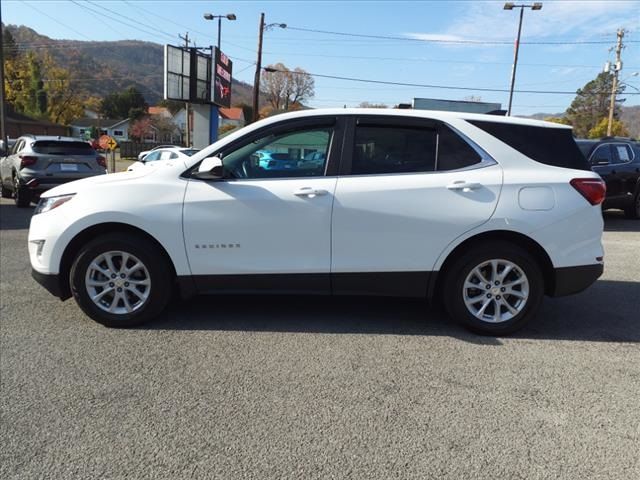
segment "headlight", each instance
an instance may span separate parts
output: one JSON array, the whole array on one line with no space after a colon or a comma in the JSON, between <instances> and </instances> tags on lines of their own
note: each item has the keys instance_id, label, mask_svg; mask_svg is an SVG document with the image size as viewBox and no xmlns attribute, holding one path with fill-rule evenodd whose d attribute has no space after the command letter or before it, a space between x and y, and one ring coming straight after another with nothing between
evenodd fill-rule
<instances>
[{"instance_id":1,"label":"headlight","mask_svg":"<svg viewBox=\"0 0 640 480\"><path fill-rule=\"evenodd\" d=\"M34 215L47 212L56 208L62 205L67 202L73 198L75 194L66 194L68 195L63 195L45 198L41 198L35 210Z\"/></svg>"}]
</instances>

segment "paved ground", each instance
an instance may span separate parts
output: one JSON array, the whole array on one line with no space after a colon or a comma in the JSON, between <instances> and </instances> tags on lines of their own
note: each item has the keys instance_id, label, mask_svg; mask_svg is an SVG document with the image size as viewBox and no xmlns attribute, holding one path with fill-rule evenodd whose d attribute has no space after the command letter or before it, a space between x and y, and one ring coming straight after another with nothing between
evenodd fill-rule
<instances>
[{"instance_id":1,"label":"paved ground","mask_svg":"<svg viewBox=\"0 0 640 480\"><path fill-rule=\"evenodd\" d=\"M607 265L604 277L585 293L574 297L545 301L540 319L515 338L494 339L472 336L418 302L401 300L301 298L213 298L173 306L169 313L153 325L135 330L109 330L87 320L72 302L59 302L29 279L25 232L31 210L18 210L4 199L0 204L1 300L0 372L1 376L0 477L29 479L124 478L138 479L335 478L639 479L640 468L640 223L607 214L605 239Z\"/></svg>"}]
</instances>

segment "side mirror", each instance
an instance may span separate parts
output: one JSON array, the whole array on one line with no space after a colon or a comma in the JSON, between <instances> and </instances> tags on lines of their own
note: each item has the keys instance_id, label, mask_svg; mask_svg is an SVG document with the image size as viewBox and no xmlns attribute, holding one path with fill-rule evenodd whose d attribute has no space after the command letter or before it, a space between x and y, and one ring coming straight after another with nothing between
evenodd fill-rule
<instances>
[{"instance_id":1,"label":"side mirror","mask_svg":"<svg viewBox=\"0 0 640 480\"><path fill-rule=\"evenodd\" d=\"M203 160L200 165L197 172L193 173L193 177L200 179L207 180L218 180L223 178L223 162L219 157L215 156L213 157L208 157Z\"/></svg>"}]
</instances>

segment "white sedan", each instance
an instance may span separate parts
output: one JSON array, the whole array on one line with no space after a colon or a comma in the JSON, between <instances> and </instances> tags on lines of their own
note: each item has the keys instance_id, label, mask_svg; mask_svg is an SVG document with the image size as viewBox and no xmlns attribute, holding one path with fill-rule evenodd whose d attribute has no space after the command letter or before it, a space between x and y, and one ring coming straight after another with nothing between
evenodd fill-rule
<instances>
[{"instance_id":1,"label":"white sedan","mask_svg":"<svg viewBox=\"0 0 640 480\"><path fill-rule=\"evenodd\" d=\"M174 147L169 147L167 148L161 148L150 152L141 160L136 161L127 168L127 171L132 171L149 166L157 166L164 163L167 161L182 159L184 161L199 151L199 149Z\"/></svg>"}]
</instances>

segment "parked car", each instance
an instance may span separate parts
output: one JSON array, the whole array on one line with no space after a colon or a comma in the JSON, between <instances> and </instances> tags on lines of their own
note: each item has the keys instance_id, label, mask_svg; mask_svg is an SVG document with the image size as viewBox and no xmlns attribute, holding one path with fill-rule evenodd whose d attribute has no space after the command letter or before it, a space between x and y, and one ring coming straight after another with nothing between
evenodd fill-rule
<instances>
[{"instance_id":1,"label":"parked car","mask_svg":"<svg viewBox=\"0 0 640 480\"><path fill-rule=\"evenodd\" d=\"M260 150L254 153L255 163L257 167L266 170L284 170L298 167L297 166L297 160L291 159L288 153L278 153L264 150Z\"/></svg>"},{"instance_id":2,"label":"parked car","mask_svg":"<svg viewBox=\"0 0 640 480\"><path fill-rule=\"evenodd\" d=\"M13 196L18 207L28 207L32 201L37 201L41 193L49 189L71 181L93 176L106 174L106 160L93 149L89 143L79 139L70 137L25 135L18 138L8 155L0 160L0 178L1 194L3 198L9 198Z\"/></svg>"},{"instance_id":3,"label":"parked car","mask_svg":"<svg viewBox=\"0 0 640 480\"><path fill-rule=\"evenodd\" d=\"M199 149L175 147L159 148L152 151L141 160L135 162L128 167L126 171L133 171L140 168L144 168L146 166L156 166L165 162L164 161L180 159L185 160L199 151Z\"/></svg>"},{"instance_id":4,"label":"parked car","mask_svg":"<svg viewBox=\"0 0 640 480\"><path fill-rule=\"evenodd\" d=\"M592 169L604 179L607 187L607 193L602 209L620 209L624 210L626 218L640 219L640 143L632 139L617 137L606 137L599 140L578 139L576 142L590 164Z\"/></svg>"},{"instance_id":5,"label":"parked car","mask_svg":"<svg viewBox=\"0 0 640 480\"><path fill-rule=\"evenodd\" d=\"M144 159L150 152L160 149L167 148L180 148L179 146L173 145L159 145L157 146L152 148L152 149L140 152L138 155L138 161L140 161Z\"/></svg>"},{"instance_id":6,"label":"parked car","mask_svg":"<svg viewBox=\"0 0 640 480\"><path fill-rule=\"evenodd\" d=\"M304 111L269 117L237 131L182 162L66 184L44 194L32 218L28 239L34 278L62 300L72 296L87 315L106 326L127 327L154 318L162 312L175 288L185 299L195 294L286 293L420 297L443 302L450 316L474 331L497 336L515 331L536 316L544 295L557 296L576 293L590 286L603 272L602 219L600 205L606 192L603 180L590 169L567 126L519 118L447 112L365 109L329 109ZM327 153L322 169L296 168L272 170L255 165L255 154L286 144L301 150L312 143Z\"/></svg>"}]
</instances>

